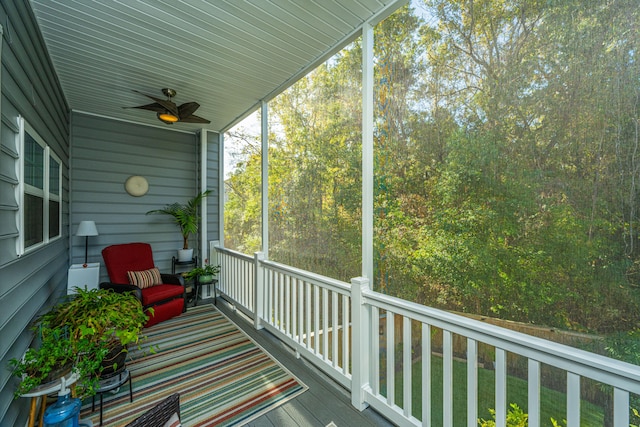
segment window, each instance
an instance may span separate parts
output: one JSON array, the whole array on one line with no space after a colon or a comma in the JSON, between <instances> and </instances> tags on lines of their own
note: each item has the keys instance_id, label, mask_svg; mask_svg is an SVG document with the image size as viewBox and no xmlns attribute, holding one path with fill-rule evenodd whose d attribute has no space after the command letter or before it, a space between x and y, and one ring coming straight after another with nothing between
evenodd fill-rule
<instances>
[{"instance_id":1,"label":"window","mask_svg":"<svg viewBox=\"0 0 640 427\"><path fill-rule=\"evenodd\" d=\"M21 183L19 216L20 234L18 252L19 256L29 250L43 245L61 236L61 162L44 141L24 120L20 118L21 167Z\"/></svg>"}]
</instances>

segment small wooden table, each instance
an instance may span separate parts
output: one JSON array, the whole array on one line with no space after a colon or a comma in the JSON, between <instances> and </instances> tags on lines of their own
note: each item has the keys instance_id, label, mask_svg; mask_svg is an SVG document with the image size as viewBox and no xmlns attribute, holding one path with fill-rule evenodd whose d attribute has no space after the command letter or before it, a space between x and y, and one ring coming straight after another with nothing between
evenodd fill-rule
<instances>
[{"instance_id":1,"label":"small wooden table","mask_svg":"<svg viewBox=\"0 0 640 427\"><path fill-rule=\"evenodd\" d=\"M61 380L60 380L45 384L35 388L31 392L21 395L21 397L31 397L31 401L28 427L34 427L35 422L38 398L42 397L42 400L39 417L39 424L40 426L44 425L44 417L46 406L46 397L61 390ZM72 386L78 379L78 375L73 371L65 376L65 386Z\"/></svg>"}]
</instances>

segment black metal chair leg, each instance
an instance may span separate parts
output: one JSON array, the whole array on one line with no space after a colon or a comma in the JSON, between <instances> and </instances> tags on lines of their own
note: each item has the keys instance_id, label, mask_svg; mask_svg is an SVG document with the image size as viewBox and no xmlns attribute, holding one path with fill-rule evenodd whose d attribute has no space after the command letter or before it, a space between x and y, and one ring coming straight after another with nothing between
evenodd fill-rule
<instances>
[{"instance_id":1,"label":"black metal chair leg","mask_svg":"<svg viewBox=\"0 0 640 427\"><path fill-rule=\"evenodd\" d=\"M100 414L99 425L102 426L103 424L103 393L100 393Z\"/></svg>"},{"instance_id":2,"label":"black metal chair leg","mask_svg":"<svg viewBox=\"0 0 640 427\"><path fill-rule=\"evenodd\" d=\"M132 382L131 374L129 371L129 379L128 379L130 391L130 402L133 402L132 384Z\"/></svg>"}]
</instances>

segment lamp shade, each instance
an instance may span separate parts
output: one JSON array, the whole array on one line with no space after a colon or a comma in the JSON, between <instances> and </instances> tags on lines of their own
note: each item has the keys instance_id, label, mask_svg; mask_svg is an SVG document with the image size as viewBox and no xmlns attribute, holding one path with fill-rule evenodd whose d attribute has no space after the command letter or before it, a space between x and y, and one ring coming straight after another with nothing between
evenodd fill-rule
<instances>
[{"instance_id":1,"label":"lamp shade","mask_svg":"<svg viewBox=\"0 0 640 427\"><path fill-rule=\"evenodd\" d=\"M76 233L77 236L97 236L98 232L94 221L81 221L78 227L78 229Z\"/></svg>"}]
</instances>

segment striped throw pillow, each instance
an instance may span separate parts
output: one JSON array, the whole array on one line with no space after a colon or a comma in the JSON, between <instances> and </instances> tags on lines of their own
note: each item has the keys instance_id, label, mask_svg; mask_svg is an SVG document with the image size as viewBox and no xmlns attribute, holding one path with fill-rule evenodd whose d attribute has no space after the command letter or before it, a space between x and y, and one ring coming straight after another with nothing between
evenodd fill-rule
<instances>
[{"instance_id":1,"label":"striped throw pillow","mask_svg":"<svg viewBox=\"0 0 640 427\"><path fill-rule=\"evenodd\" d=\"M130 284L134 285L142 289L150 287L154 285L162 283L161 275L157 267L152 269L141 271L128 271L127 273L129 280Z\"/></svg>"}]
</instances>

